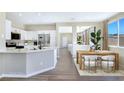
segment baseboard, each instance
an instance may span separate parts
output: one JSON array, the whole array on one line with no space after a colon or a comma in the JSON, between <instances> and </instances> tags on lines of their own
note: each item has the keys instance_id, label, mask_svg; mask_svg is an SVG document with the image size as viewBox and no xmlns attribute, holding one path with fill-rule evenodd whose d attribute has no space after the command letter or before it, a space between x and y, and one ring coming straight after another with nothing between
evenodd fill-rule
<instances>
[{"instance_id":1,"label":"baseboard","mask_svg":"<svg viewBox=\"0 0 124 93\"><path fill-rule=\"evenodd\" d=\"M26 76L26 74L3 74L2 77L3 79L4 77L11 78L25 78Z\"/></svg>"},{"instance_id":2,"label":"baseboard","mask_svg":"<svg viewBox=\"0 0 124 93\"><path fill-rule=\"evenodd\" d=\"M55 66L54 66L50 68L49 68L39 71L26 75L26 78L28 78L35 75L45 72L51 70L55 68Z\"/></svg>"},{"instance_id":3,"label":"baseboard","mask_svg":"<svg viewBox=\"0 0 124 93\"><path fill-rule=\"evenodd\" d=\"M25 75L27 74L3 74L1 78L5 77L14 78L28 78L41 73L51 70L55 68L55 66L53 66L53 67L42 70L29 74Z\"/></svg>"}]
</instances>

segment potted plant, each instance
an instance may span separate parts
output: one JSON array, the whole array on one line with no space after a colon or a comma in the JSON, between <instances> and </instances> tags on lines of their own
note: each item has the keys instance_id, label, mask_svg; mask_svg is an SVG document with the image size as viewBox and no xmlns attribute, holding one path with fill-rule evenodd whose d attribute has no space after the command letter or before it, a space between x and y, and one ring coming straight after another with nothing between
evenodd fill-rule
<instances>
[{"instance_id":1,"label":"potted plant","mask_svg":"<svg viewBox=\"0 0 124 93\"><path fill-rule=\"evenodd\" d=\"M101 45L99 43L102 37L101 36L101 32L100 28L97 32L96 29L97 28L94 28L94 32L91 32L91 41L93 44L92 48L94 48L94 50L100 50L101 49Z\"/></svg>"},{"instance_id":2,"label":"potted plant","mask_svg":"<svg viewBox=\"0 0 124 93\"><path fill-rule=\"evenodd\" d=\"M81 36L77 36L77 44L81 45L82 43L82 37Z\"/></svg>"}]
</instances>

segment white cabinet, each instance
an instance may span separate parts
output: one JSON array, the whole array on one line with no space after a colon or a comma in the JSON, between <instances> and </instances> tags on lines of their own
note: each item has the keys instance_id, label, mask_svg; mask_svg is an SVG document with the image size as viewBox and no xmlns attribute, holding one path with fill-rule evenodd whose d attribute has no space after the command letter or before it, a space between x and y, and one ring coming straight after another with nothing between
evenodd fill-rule
<instances>
[{"instance_id":1,"label":"white cabinet","mask_svg":"<svg viewBox=\"0 0 124 93\"><path fill-rule=\"evenodd\" d=\"M24 38L24 40L27 40L27 31L25 31L23 32Z\"/></svg>"},{"instance_id":2,"label":"white cabinet","mask_svg":"<svg viewBox=\"0 0 124 93\"><path fill-rule=\"evenodd\" d=\"M33 40L38 40L38 38L37 31L34 31L32 32Z\"/></svg>"},{"instance_id":3,"label":"white cabinet","mask_svg":"<svg viewBox=\"0 0 124 93\"><path fill-rule=\"evenodd\" d=\"M20 31L21 35L21 40L25 40L25 31L23 30Z\"/></svg>"},{"instance_id":4,"label":"white cabinet","mask_svg":"<svg viewBox=\"0 0 124 93\"><path fill-rule=\"evenodd\" d=\"M12 39L11 38L11 29L12 31L11 21L7 20L5 22L5 38L8 40Z\"/></svg>"},{"instance_id":5,"label":"white cabinet","mask_svg":"<svg viewBox=\"0 0 124 93\"><path fill-rule=\"evenodd\" d=\"M16 28L12 28L12 32L15 33L21 33L21 29Z\"/></svg>"},{"instance_id":6,"label":"white cabinet","mask_svg":"<svg viewBox=\"0 0 124 93\"><path fill-rule=\"evenodd\" d=\"M38 40L38 36L37 31L26 31L26 40Z\"/></svg>"},{"instance_id":7,"label":"white cabinet","mask_svg":"<svg viewBox=\"0 0 124 93\"><path fill-rule=\"evenodd\" d=\"M21 36L21 40L25 40L25 31L21 29L16 28L12 28L12 32L15 33L19 33Z\"/></svg>"},{"instance_id":8,"label":"white cabinet","mask_svg":"<svg viewBox=\"0 0 124 93\"><path fill-rule=\"evenodd\" d=\"M26 40L32 40L32 32L30 31L26 31L27 37L26 35Z\"/></svg>"},{"instance_id":9,"label":"white cabinet","mask_svg":"<svg viewBox=\"0 0 124 93\"><path fill-rule=\"evenodd\" d=\"M50 34L50 45L51 47L55 47L56 45L56 32L54 31L53 30Z\"/></svg>"},{"instance_id":10,"label":"white cabinet","mask_svg":"<svg viewBox=\"0 0 124 93\"><path fill-rule=\"evenodd\" d=\"M32 31L30 31L30 40L34 40L34 34L36 34Z\"/></svg>"}]
</instances>

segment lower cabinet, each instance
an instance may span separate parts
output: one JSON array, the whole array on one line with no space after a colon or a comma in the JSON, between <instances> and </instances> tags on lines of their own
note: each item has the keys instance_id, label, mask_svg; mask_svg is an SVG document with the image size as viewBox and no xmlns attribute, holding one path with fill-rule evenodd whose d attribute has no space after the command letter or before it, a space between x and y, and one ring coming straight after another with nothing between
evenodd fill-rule
<instances>
[{"instance_id":1,"label":"lower cabinet","mask_svg":"<svg viewBox=\"0 0 124 93\"><path fill-rule=\"evenodd\" d=\"M55 68L57 57L57 55L55 54L56 49L50 49L46 50L43 50L33 51L18 53L13 53L15 52L10 53L8 52L4 53L0 53L0 60L1 58L0 67L0 76L7 77L28 77L44 72Z\"/></svg>"}]
</instances>

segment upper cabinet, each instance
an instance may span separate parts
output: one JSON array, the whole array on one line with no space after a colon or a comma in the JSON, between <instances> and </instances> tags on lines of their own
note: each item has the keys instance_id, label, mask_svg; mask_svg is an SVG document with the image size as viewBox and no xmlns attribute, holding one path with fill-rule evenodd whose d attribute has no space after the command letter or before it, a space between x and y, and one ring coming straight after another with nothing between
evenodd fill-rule
<instances>
[{"instance_id":1,"label":"upper cabinet","mask_svg":"<svg viewBox=\"0 0 124 93\"><path fill-rule=\"evenodd\" d=\"M54 47L56 44L56 31L52 30L40 31L26 31L22 29L12 27L12 25L11 21L7 20L6 21L6 25L5 34L6 40L11 40L11 32L20 34L21 35L21 39L19 40L38 40L38 35L41 34L45 34L46 40L45 38L45 42L49 43L51 47Z\"/></svg>"},{"instance_id":2,"label":"upper cabinet","mask_svg":"<svg viewBox=\"0 0 124 93\"><path fill-rule=\"evenodd\" d=\"M37 31L26 31L26 40L38 40L38 36Z\"/></svg>"},{"instance_id":3,"label":"upper cabinet","mask_svg":"<svg viewBox=\"0 0 124 93\"><path fill-rule=\"evenodd\" d=\"M12 27L12 31L13 33L17 33L21 34L21 29L16 28Z\"/></svg>"},{"instance_id":4,"label":"upper cabinet","mask_svg":"<svg viewBox=\"0 0 124 93\"><path fill-rule=\"evenodd\" d=\"M11 21L7 20L5 22L5 38L8 40L12 39L11 38L12 24Z\"/></svg>"},{"instance_id":5,"label":"upper cabinet","mask_svg":"<svg viewBox=\"0 0 124 93\"><path fill-rule=\"evenodd\" d=\"M20 29L21 39L21 40L25 40L26 38L26 34L25 36L26 32L27 31L21 30Z\"/></svg>"},{"instance_id":6,"label":"upper cabinet","mask_svg":"<svg viewBox=\"0 0 124 93\"><path fill-rule=\"evenodd\" d=\"M55 47L56 45L56 31L51 31L50 36L50 45L51 47Z\"/></svg>"},{"instance_id":7,"label":"upper cabinet","mask_svg":"<svg viewBox=\"0 0 124 93\"><path fill-rule=\"evenodd\" d=\"M18 28L12 28L12 32L15 33L17 33L21 35L21 40L26 40L26 31L23 30Z\"/></svg>"}]
</instances>

